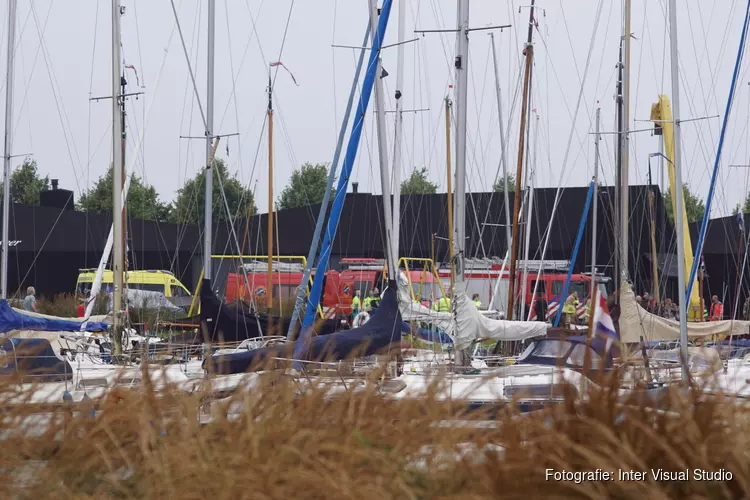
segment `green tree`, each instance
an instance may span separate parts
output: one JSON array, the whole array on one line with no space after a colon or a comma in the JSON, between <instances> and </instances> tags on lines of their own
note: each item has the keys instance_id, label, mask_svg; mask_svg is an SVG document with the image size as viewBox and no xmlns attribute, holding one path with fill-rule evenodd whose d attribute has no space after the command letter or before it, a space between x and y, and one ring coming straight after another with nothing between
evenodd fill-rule
<instances>
[{"instance_id":1,"label":"green tree","mask_svg":"<svg viewBox=\"0 0 750 500\"><path fill-rule=\"evenodd\" d=\"M328 172L328 168L327 164L312 164L307 162L299 169L294 169L288 185L282 191L278 201L278 209L288 209L321 203L323 199L327 186Z\"/></svg>"},{"instance_id":2,"label":"green tree","mask_svg":"<svg viewBox=\"0 0 750 500\"><path fill-rule=\"evenodd\" d=\"M427 175L428 171L427 167L421 167L423 168L413 170L409 178L401 183L401 193L406 195L419 194L433 194L437 192L437 184L432 182L427 179Z\"/></svg>"},{"instance_id":3,"label":"green tree","mask_svg":"<svg viewBox=\"0 0 750 500\"><path fill-rule=\"evenodd\" d=\"M685 205L688 221L689 222L701 221L704 215L705 209L704 202L690 191L687 185L683 184L683 200ZM672 203L672 196L669 188L664 195L664 201L668 217L674 222L674 215Z\"/></svg>"},{"instance_id":4,"label":"green tree","mask_svg":"<svg viewBox=\"0 0 750 500\"><path fill-rule=\"evenodd\" d=\"M750 213L750 194L749 192L742 205L738 204L735 206L732 212L732 215L736 215L741 212L744 213Z\"/></svg>"},{"instance_id":5,"label":"green tree","mask_svg":"<svg viewBox=\"0 0 750 500\"><path fill-rule=\"evenodd\" d=\"M504 186L503 177L500 177L493 185L493 192L504 192ZM507 178L508 188L509 192L514 192L516 185L514 176L512 174L508 174Z\"/></svg>"},{"instance_id":6,"label":"green tree","mask_svg":"<svg viewBox=\"0 0 750 500\"><path fill-rule=\"evenodd\" d=\"M246 217L249 207L252 215L257 212L252 192L243 186L237 178L229 175L227 167L221 158L214 159L213 176L212 212L215 219L222 220L229 220L221 190L222 185L232 217ZM172 208L170 220L176 223L190 223L202 225L204 221L205 207L205 168L201 170L195 177L187 181L178 192Z\"/></svg>"},{"instance_id":7,"label":"green tree","mask_svg":"<svg viewBox=\"0 0 750 500\"><path fill-rule=\"evenodd\" d=\"M14 170L11 175L10 196L12 203L16 203L30 205L40 205L40 192L49 190L49 176L43 178L39 176L37 164L35 159L26 158L22 164ZM3 183L0 181L0 200L2 197L3 187Z\"/></svg>"},{"instance_id":8,"label":"green tree","mask_svg":"<svg viewBox=\"0 0 750 500\"><path fill-rule=\"evenodd\" d=\"M128 217L147 220L165 221L169 218L170 208L169 204L162 203L154 187L143 183L139 176L133 175L128 193L126 206ZM82 194L78 202L78 209L84 211L102 213L110 213L113 209L113 169L111 166L96 182L92 188Z\"/></svg>"}]
</instances>

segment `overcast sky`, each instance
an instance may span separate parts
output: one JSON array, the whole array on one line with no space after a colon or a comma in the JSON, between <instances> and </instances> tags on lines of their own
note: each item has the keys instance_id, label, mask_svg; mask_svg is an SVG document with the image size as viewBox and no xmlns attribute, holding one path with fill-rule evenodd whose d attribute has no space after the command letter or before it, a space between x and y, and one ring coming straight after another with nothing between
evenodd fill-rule
<instances>
[{"instance_id":1,"label":"overcast sky","mask_svg":"<svg viewBox=\"0 0 750 500\"><path fill-rule=\"evenodd\" d=\"M223 142L220 151L234 174L255 189L259 211L266 211L268 174L264 127L268 62L282 60L299 84L280 71L274 91L276 114L274 197L279 196L293 169L305 162L330 162L352 78L356 54L352 49L330 47L334 44L360 46L367 20L367 0L217 0L215 132L241 134ZM19 3L14 122L14 154L33 153L41 171L78 193L94 182L111 162L111 106L107 101L91 102L90 97L110 94L111 10L107 0L32 0ZM584 185L593 174L593 119L597 102L601 106L603 131L613 132L617 53L623 21L620 0L538 0L533 89L532 147L537 151L533 177L537 186ZM202 167L205 142L180 139L180 135L202 136L203 127L169 0L122 0L127 11L122 20L124 62L137 68L141 89L128 69L129 92L142 91L144 95L128 102L129 156L132 160L141 133L146 140L133 168L167 200ZM405 154L401 168L405 178L415 167L428 166L430 179L445 187L445 158L443 100L453 79L454 34L414 35L414 29L455 28L456 0L406 0L406 39L419 38L406 46L404 108L428 110L405 115ZM745 11L741 1L696 0L678 3L682 119L723 115ZM470 33L468 190L489 191L497 174L501 153L489 31ZM633 0L631 119L646 120L659 92L671 95L666 0ZM471 27L512 24L513 29L495 32L503 97L503 119L509 128L508 165L515 171L518 137L520 63L528 19L527 1L471 0ZM727 214L749 191L750 168L729 168L729 164L750 164L748 145L749 90L746 64L742 69L724 151L713 216ZM683 124L683 178L702 197L706 195L721 125L721 117ZM206 80L206 1L175 0L204 108ZM362 191L380 192L373 121L369 115L353 176ZM647 132L632 134L630 183L646 183L649 154L658 150L658 139ZM388 110L394 107L396 47L384 50ZM602 145L602 174L605 184L613 184L613 135L607 135ZM395 4L385 43L397 42L397 8ZM0 48L5 56L7 40L7 11L3 10ZM388 115L389 151L393 142L393 114ZM651 128L652 124L632 121L631 129ZM584 91L573 123L582 82ZM654 162L654 181L660 178Z\"/></svg>"}]
</instances>

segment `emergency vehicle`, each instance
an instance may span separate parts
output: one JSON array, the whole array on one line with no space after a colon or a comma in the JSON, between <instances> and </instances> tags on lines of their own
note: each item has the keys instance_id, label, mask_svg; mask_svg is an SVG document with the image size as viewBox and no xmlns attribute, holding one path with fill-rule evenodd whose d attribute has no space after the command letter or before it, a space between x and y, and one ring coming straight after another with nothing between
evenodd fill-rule
<instances>
[{"instance_id":1,"label":"emergency vehicle","mask_svg":"<svg viewBox=\"0 0 750 500\"><path fill-rule=\"evenodd\" d=\"M548 303L548 314L546 319L553 318L565 298L561 297L569 265L568 261L530 261L526 263L527 270L524 300L526 315L531 311L531 320L536 320L534 289L543 294ZM472 297L475 293L479 295L483 308L489 308L495 296L494 308L503 311L507 306L509 279L509 269L504 269L501 261L485 259L467 259L464 273L468 296ZM590 294L591 280L590 273L572 274L568 291L568 295L578 291L579 303L576 316L581 320L585 315L588 298ZM600 294L606 298L611 292L612 280L598 273L597 281ZM517 280L515 285L517 297L524 293L523 280L524 260L517 262ZM450 288L450 268L440 267L438 273L445 289ZM540 265L543 272L539 273Z\"/></svg>"},{"instance_id":2,"label":"emergency vehicle","mask_svg":"<svg viewBox=\"0 0 750 500\"><path fill-rule=\"evenodd\" d=\"M341 271L330 270L326 272L323 287L323 294L320 301L322 315L333 313L342 319L349 318L352 312L351 304L356 290L359 290L362 303L375 287L382 293L385 286L385 263L384 259L359 258L345 258L340 261ZM229 302L240 300L247 302L262 302L268 293L267 280L267 263L259 261L245 263L243 268L228 273L226 283L225 300ZM428 307L443 294L440 282L430 261L423 259L402 259L399 263L401 270L410 281L412 299L420 301ZM273 279L272 293L275 301L279 301L283 304L292 304L296 296L296 291L303 278L304 265L297 263L282 263L274 262L272 267ZM312 270L313 278L317 270ZM247 286L245 280L245 273L247 277ZM312 284L312 278L308 290Z\"/></svg>"}]
</instances>

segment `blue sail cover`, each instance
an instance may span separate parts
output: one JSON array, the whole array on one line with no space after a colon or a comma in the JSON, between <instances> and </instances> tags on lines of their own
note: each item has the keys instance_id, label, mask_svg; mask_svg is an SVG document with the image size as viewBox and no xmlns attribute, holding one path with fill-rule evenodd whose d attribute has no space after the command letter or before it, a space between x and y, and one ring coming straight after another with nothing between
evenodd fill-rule
<instances>
[{"instance_id":1,"label":"blue sail cover","mask_svg":"<svg viewBox=\"0 0 750 500\"><path fill-rule=\"evenodd\" d=\"M312 338L306 345L298 345L299 341L289 344L258 349L244 352L213 356L204 360L203 367L213 373L226 375L246 372L253 367L262 367L265 361L275 358L290 358L293 352L300 352L299 360L336 361L356 356L367 356L388 351L392 353L397 352L400 348L402 321L397 302L395 283L391 283L384 293L380 306L372 315L370 320L361 327L349 330Z\"/></svg>"},{"instance_id":2,"label":"blue sail cover","mask_svg":"<svg viewBox=\"0 0 750 500\"><path fill-rule=\"evenodd\" d=\"M81 328L82 322L78 320L28 315L14 309L10 306L7 300L0 300L0 333L5 333L15 330L27 330L57 332L78 332ZM86 327L86 331L105 331L109 327L105 322L93 322L89 321Z\"/></svg>"},{"instance_id":3,"label":"blue sail cover","mask_svg":"<svg viewBox=\"0 0 750 500\"><path fill-rule=\"evenodd\" d=\"M67 361L57 357L48 339L34 338L29 339L13 338L5 338L0 343L0 353L2 357L0 361L0 379L20 375L29 381L45 382L67 380L72 378L73 370Z\"/></svg>"},{"instance_id":4,"label":"blue sail cover","mask_svg":"<svg viewBox=\"0 0 750 500\"><path fill-rule=\"evenodd\" d=\"M418 328L417 331L419 338L426 341L434 343L448 344L452 344L454 342L449 335L442 331L433 331L428 329L422 328Z\"/></svg>"}]
</instances>

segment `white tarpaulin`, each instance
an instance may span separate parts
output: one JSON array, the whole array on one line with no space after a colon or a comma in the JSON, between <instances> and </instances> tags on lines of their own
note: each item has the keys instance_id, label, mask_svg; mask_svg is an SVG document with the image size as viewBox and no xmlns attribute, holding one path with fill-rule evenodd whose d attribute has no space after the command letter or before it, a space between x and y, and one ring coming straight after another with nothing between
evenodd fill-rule
<instances>
[{"instance_id":1,"label":"white tarpaulin","mask_svg":"<svg viewBox=\"0 0 750 500\"><path fill-rule=\"evenodd\" d=\"M546 322L528 321L517 321L497 320L486 317L477 309L464 290L457 287L454 297L454 308L456 315L456 330L453 336L455 348L459 350L468 348L474 340L491 339L502 341L514 341L546 335L548 326Z\"/></svg>"},{"instance_id":2,"label":"white tarpaulin","mask_svg":"<svg viewBox=\"0 0 750 500\"><path fill-rule=\"evenodd\" d=\"M403 321L418 321L432 324L453 338L456 326L452 312L438 312L426 307L420 303L412 301L410 290L410 283L403 272L399 274L398 293L398 300L399 308Z\"/></svg>"},{"instance_id":3,"label":"white tarpaulin","mask_svg":"<svg viewBox=\"0 0 750 500\"><path fill-rule=\"evenodd\" d=\"M659 341L680 340L680 326L678 321L670 320L648 312L636 303L635 296L629 283L623 281L620 294L620 306L619 331L621 343L638 343L642 335L646 341ZM689 338L702 338L722 335L726 336L733 335L737 336L749 333L750 322L735 320L723 320L721 321L699 322L689 322L687 326Z\"/></svg>"}]
</instances>

